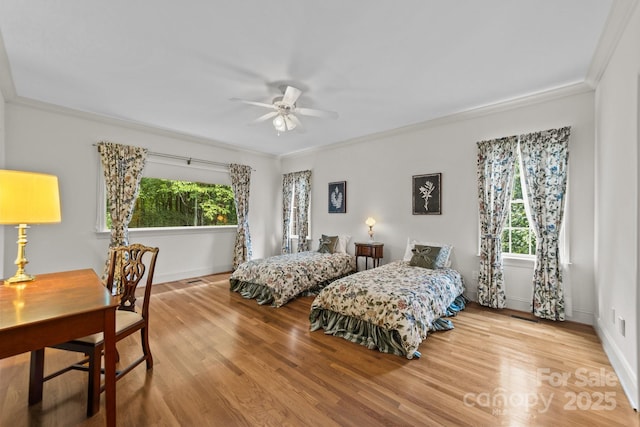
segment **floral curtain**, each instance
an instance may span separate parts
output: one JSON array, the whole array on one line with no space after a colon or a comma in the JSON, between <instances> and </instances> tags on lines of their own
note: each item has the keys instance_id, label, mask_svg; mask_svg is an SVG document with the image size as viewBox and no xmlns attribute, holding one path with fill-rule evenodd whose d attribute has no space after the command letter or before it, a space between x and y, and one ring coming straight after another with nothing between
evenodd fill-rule
<instances>
[{"instance_id":1,"label":"floral curtain","mask_svg":"<svg viewBox=\"0 0 640 427\"><path fill-rule=\"evenodd\" d=\"M291 253L290 228L290 221L292 210L292 197L294 189L294 173L283 174L282 196L283 198L283 221L282 254Z\"/></svg>"},{"instance_id":2,"label":"floral curtain","mask_svg":"<svg viewBox=\"0 0 640 427\"><path fill-rule=\"evenodd\" d=\"M532 227L536 234L536 261L534 270L532 311L535 316L552 320L565 320L565 308L559 247L560 231L563 219L567 184L568 150L568 141L570 134L570 126L520 136L520 152L523 166L522 171L526 186L526 195L531 214Z\"/></svg>"},{"instance_id":3,"label":"floral curtain","mask_svg":"<svg viewBox=\"0 0 640 427\"><path fill-rule=\"evenodd\" d=\"M309 228L309 223L308 214L311 185L311 171L307 170L299 173L295 184L295 188L298 205L298 222L299 226L298 231L298 246L297 251L300 252L309 250L309 245L307 239Z\"/></svg>"},{"instance_id":4,"label":"floral curtain","mask_svg":"<svg viewBox=\"0 0 640 427\"><path fill-rule=\"evenodd\" d=\"M517 135L478 143L477 171L480 225L480 264L478 280L478 300L479 304L495 308L504 308L506 304L501 247L501 235L508 212L513 180L515 161L517 157Z\"/></svg>"},{"instance_id":5,"label":"floral curtain","mask_svg":"<svg viewBox=\"0 0 640 427\"><path fill-rule=\"evenodd\" d=\"M251 170L250 166L235 164L229 166L236 207L238 225L234 248L233 271L241 264L246 261L251 260L252 254L252 247L248 219Z\"/></svg>"},{"instance_id":6,"label":"floral curtain","mask_svg":"<svg viewBox=\"0 0 640 427\"><path fill-rule=\"evenodd\" d=\"M283 196L283 226L282 253L291 253L291 240L290 225L293 208L293 196L295 191L297 208L297 221L299 225L298 234L303 237L298 239L298 244L297 251L303 251L308 250L307 236L309 227L308 220L308 210L311 186L310 184L311 170L288 173L283 175L282 198Z\"/></svg>"},{"instance_id":7,"label":"floral curtain","mask_svg":"<svg viewBox=\"0 0 640 427\"><path fill-rule=\"evenodd\" d=\"M97 146L101 157L106 187L106 194L110 209L111 223L111 238L109 248L129 245L128 227L138 193L143 170L146 162L147 150L143 148L123 145L107 142L100 142ZM109 255L105 264L104 276L109 268Z\"/></svg>"}]
</instances>

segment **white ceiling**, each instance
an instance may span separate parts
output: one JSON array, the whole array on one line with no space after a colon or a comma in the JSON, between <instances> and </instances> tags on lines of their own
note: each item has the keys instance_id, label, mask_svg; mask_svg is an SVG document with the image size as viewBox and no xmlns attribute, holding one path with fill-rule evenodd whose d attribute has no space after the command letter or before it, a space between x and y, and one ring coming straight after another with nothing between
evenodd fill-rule
<instances>
[{"instance_id":1,"label":"white ceiling","mask_svg":"<svg viewBox=\"0 0 640 427\"><path fill-rule=\"evenodd\" d=\"M0 30L11 73L2 92L13 92L15 99L30 99L199 137L252 150L279 155L365 136L504 101L586 81L593 71L593 61L615 0L320 0L240 0L234 1L108 0L0 0ZM269 121L249 126L250 122L270 110L229 100L234 97L268 103L276 96L283 81L304 90L297 106L337 111L339 120L301 117L306 132L293 131L278 136Z\"/></svg>"}]
</instances>

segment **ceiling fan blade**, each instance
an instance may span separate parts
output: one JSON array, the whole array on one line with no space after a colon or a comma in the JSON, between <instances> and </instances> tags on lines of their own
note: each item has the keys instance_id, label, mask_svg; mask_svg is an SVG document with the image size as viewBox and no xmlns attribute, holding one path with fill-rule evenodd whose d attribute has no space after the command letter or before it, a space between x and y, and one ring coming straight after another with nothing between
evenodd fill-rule
<instances>
[{"instance_id":1,"label":"ceiling fan blade","mask_svg":"<svg viewBox=\"0 0 640 427\"><path fill-rule=\"evenodd\" d=\"M295 128L298 129L299 132L304 132L304 127L300 121L296 116L292 114L288 114L286 117L293 123L294 127ZM294 129L293 128L289 128L292 129Z\"/></svg>"},{"instance_id":2,"label":"ceiling fan blade","mask_svg":"<svg viewBox=\"0 0 640 427\"><path fill-rule=\"evenodd\" d=\"M236 98L232 98L229 100L233 101L245 103L251 105L252 105L269 108L275 108L274 104L269 104L265 103L252 101Z\"/></svg>"},{"instance_id":3,"label":"ceiling fan blade","mask_svg":"<svg viewBox=\"0 0 640 427\"><path fill-rule=\"evenodd\" d=\"M274 117L278 115L279 113L276 111L272 111L274 112L270 112L252 121L251 124L254 124L262 122Z\"/></svg>"},{"instance_id":4,"label":"ceiling fan blade","mask_svg":"<svg viewBox=\"0 0 640 427\"><path fill-rule=\"evenodd\" d=\"M295 111L301 115L319 117L323 118L336 119L339 117L337 112L322 110L306 108L296 108Z\"/></svg>"},{"instance_id":5,"label":"ceiling fan blade","mask_svg":"<svg viewBox=\"0 0 640 427\"><path fill-rule=\"evenodd\" d=\"M285 104L290 105L294 105L297 100L301 94L301 90L291 86L287 86L287 87L283 96L282 101Z\"/></svg>"},{"instance_id":6,"label":"ceiling fan blade","mask_svg":"<svg viewBox=\"0 0 640 427\"><path fill-rule=\"evenodd\" d=\"M296 128L296 125L287 114L283 118L285 125L287 131L290 131Z\"/></svg>"}]
</instances>

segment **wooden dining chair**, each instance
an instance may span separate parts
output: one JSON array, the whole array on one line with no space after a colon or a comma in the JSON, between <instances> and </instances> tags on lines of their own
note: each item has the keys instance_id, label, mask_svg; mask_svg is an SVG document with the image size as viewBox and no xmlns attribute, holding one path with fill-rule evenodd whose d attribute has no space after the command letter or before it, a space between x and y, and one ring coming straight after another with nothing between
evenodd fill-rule
<instances>
[{"instance_id":1,"label":"wooden dining chair","mask_svg":"<svg viewBox=\"0 0 640 427\"><path fill-rule=\"evenodd\" d=\"M111 249L106 287L111 291L115 288L123 292L119 295L120 301L116 314L116 343L126 337L139 330L141 334L142 355L124 368L116 370L116 381L146 360L147 371L153 367L153 360L149 345L149 306L155 265L159 249L136 243L128 246L120 246ZM92 416L98 411L100 403L100 394L104 389L101 383L101 361L104 347L103 334L98 333L82 338L51 346L58 349L84 353L86 357L81 361L48 375L43 379L46 381L71 370L79 370L88 371L89 375L88 383L87 416ZM141 306L136 305L136 288L147 272L144 290L144 296Z\"/></svg>"}]
</instances>

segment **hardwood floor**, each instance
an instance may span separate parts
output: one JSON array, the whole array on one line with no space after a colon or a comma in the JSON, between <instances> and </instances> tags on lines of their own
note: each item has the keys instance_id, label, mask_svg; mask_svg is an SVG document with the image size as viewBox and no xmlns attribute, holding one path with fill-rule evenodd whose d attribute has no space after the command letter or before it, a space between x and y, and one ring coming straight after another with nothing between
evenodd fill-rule
<instances>
[{"instance_id":1,"label":"hardwood floor","mask_svg":"<svg viewBox=\"0 0 640 427\"><path fill-rule=\"evenodd\" d=\"M118 426L441 426L487 425L640 426L639 416L631 407L592 327L571 323L535 322L512 317L510 311L496 312L472 304L453 319L455 330L433 333L421 345L422 358L412 360L380 353L319 331L309 332L308 313L313 297L301 297L280 308L267 307L229 291L228 275L214 275L192 280L155 285L151 305L150 343L155 365L151 372L140 366L117 383ZM0 426L104 426L104 396L100 413L85 419L86 373L72 371L45 383L43 402L32 407L27 406L29 358L26 354L0 361ZM77 358L77 354L47 349L45 373ZM126 338L118 347L123 363L139 355L139 335Z\"/></svg>"}]
</instances>

